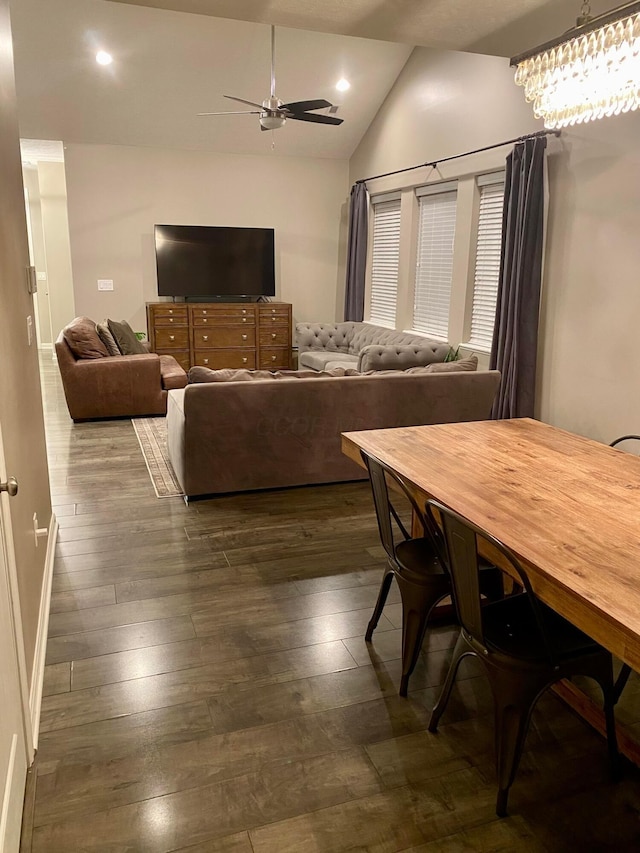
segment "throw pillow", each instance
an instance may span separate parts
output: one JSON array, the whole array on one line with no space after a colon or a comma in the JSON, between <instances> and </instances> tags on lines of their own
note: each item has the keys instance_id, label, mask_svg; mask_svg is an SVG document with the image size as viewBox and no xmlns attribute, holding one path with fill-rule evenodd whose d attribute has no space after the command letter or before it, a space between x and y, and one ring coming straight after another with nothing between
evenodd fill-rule
<instances>
[{"instance_id":1,"label":"throw pillow","mask_svg":"<svg viewBox=\"0 0 640 853\"><path fill-rule=\"evenodd\" d=\"M146 350L140 341L136 337L130 325L124 320L119 322L108 319L107 321L108 327L111 332L122 355L146 354Z\"/></svg>"},{"instance_id":2,"label":"throw pillow","mask_svg":"<svg viewBox=\"0 0 640 853\"><path fill-rule=\"evenodd\" d=\"M121 354L120 350L108 326L107 320L106 319L101 323L96 324L96 328L98 335L105 346L110 356L120 356Z\"/></svg>"},{"instance_id":3,"label":"throw pillow","mask_svg":"<svg viewBox=\"0 0 640 853\"><path fill-rule=\"evenodd\" d=\"M63 336L69 347L78 359L95 359L109 356L109 352L98 335L95 322L86 317L77 317L63 329Z\"/></svg>"},{"instance_id":4,"label":"throw pillow","mask_svg":"<svg viewBox=\"0 0 640 853\"><path fill-rule=\"evenodd\" d=\"M475 354L466 358L448 362L436 362L423 367L419 367L409 368L405 373L434 373L449 372L472 371L476 371L478 366L478 358Z\"/></svg>"}]
</instances>

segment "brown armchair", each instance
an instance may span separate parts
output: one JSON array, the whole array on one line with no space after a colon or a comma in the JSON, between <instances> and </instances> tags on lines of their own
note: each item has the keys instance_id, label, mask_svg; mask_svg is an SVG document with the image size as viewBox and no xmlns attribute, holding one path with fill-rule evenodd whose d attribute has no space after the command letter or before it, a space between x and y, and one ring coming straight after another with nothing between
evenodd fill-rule
<instances>
[{"instance_id":1,"label":"brown armchair","mask_svg":"<svg viewBox=\"0 0 640 853\"><path fill-rule=\"evenodd\" d=\"M184 387L187 383L187 375L172 356L160 356L154 353L85 359L77 359L61 332L55 344L56 352L65 395L70 415L74 421L102 418L129 417L166 414L167 389Z\"/></svg>"}]
</instances>

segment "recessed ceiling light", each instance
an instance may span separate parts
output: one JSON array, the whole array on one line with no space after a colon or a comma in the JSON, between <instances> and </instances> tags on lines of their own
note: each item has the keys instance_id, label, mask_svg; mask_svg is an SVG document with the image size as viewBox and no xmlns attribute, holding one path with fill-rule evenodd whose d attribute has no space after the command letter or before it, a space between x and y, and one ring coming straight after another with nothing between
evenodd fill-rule
<instances>
[{"instance_id":1,"label":"recessed ceiling light","mask_svg":"<svg viewBox=\"0 0 640 853\"><path fill-rule=\"evenodd\" d=\"M112 55L105 51L101 50L96 53L96 60L98 64L105 65L110 65L113 61Z\"/></svg>"},{"instance_id":2,"label":"recessed ceiling light","mask_svg":"<svg viewBox=\"0 0 640 853\"><path fill-rule=\"evenodd\" d=\"M341 92L345 92L349 89L351 84L345 78L341 78L336 85L336 89Z\"/></svg>"}]
</instances>

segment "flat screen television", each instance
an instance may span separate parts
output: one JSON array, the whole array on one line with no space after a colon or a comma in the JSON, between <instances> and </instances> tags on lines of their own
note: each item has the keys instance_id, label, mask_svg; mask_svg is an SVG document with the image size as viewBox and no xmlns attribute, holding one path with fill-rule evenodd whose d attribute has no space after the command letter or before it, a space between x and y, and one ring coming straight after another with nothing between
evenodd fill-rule
<instances>
[{"instance_id":1,"label":"flat screen television","mask_svg":"<svg viewBox=\"0 0 640 853\"><path fill-rule=\"evenodd\" d=\"M274 243L274 229L264 228L174 225L155 225L155 240L158 296L184 297L193 301L220 298L255 298L275 295Z\"/></svg>"}]
</instances>

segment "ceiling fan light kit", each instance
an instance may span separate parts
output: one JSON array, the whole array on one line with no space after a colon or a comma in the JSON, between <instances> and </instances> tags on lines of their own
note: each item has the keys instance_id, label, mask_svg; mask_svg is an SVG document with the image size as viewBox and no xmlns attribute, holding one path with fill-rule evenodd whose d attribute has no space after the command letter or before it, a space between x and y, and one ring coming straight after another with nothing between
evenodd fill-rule
<instances>
[{"instance_id":1,"label":"ceiling fan light kit","mask_svg":"<svg viewBox=\"0 0 640 853\"><path fill-rule=\"evenodd\" d=\"M543 118L545 127L551 129L561 128L635 110L640 107L640 2L628 3L599 16L592 18L589 2L583 2L581 12L574 27L555 39L511 59L511 65L516 66L515 83L524 87L526 101L532 102L535 118Z\"/></svg>"},{"instance_id":2,"label":"ceiling fan light kit","mask_svg":"<svg viewBox=\"0 0 640 853\"><path fill-rule=\"evenodd\" d=\"M288 119L321 124L338 125L342 124L343 120L332 115L318 114L316 110L328 108L334 113L338 109L325 99L318 99L284 103L275 95L275 27L271 25L271 93L269 97L264 99L261 104L225 94L224 97L252 107L252 110L217 112L197 113L200 116L239 115L258 115L261 131L275 130L283 127Z\"/></svg>"}]
</instances>

